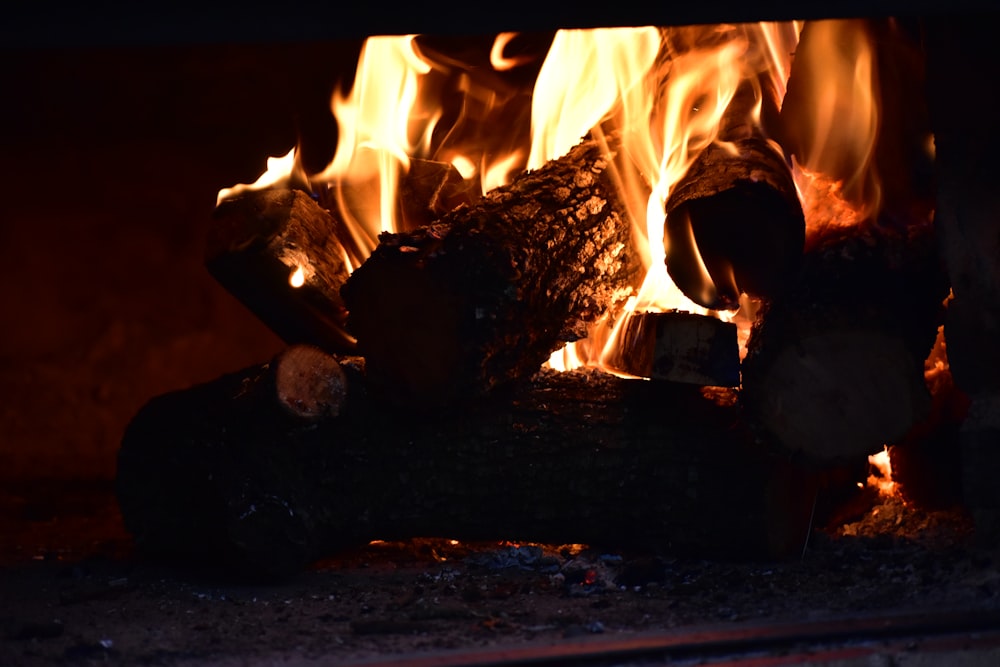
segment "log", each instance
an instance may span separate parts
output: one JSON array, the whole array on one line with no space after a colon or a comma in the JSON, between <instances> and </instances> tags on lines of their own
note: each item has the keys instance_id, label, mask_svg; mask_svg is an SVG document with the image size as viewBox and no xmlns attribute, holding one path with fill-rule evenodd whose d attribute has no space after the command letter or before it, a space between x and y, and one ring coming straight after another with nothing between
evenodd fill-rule
<instances>
[{"instance_id":1,"label":"log","mask_svg":"<svg viewBox=\"0 0 1000 667\"><path fill-rule=\"evenodd\" d=\"M776 106L773 95L767 87L754 87L749 81L741 85L722 119L718 140L703 151L673 189L666 203L665 246L668 273L680 289L699 305L716 310L736 310L741 292L759 298L771 298L783 289L798 268L805 240L805 220L789 167L780 151L768 141L757 123L751 121L749 115L762 93L764 106Z\"/></svg>"},{"instance_id":2,"label":"log","mask_svg":"<svg viewBox=\"0 0 1000 667\"><path fill-rule=\"evenodd\" d=\"M256 367L150 400L126 429L119 455L117 490L124 520L140 551L150 556L218 563L258 576L286 576L316 560L376 539L393 540L424 536L472 541L507 540L552 543L585 543L600 548L750 560L798 554L803 547L815 492L814 477L754 442L743 425L742 411L732 390L709 390L687 385L626 380L586 369L565 373L543 371L508 395L497 394L460 411L429 414L413 419L387 418L384 403L363 393L363 376L352 376L345 409L338 418L305 425L245 386L264 383L270 368Z\"/></svg>"},{"instance_id":3,"label":"log","mask_svg":"<svg viewBox=\"0 0 1000 667\"><path fill-rule=\"evenodd\" d=\"M327 350L345 353L353 349L354 341L345 328L347 312L339 292L350 272L345 246L336 234L337 221L303 191L291 189L271 189L248 192L221 203L216 209L206 243L206 266L211 274L270 328L289 344L311 344Z\"/></svg>"},{"instance_id":4,"label":"log","mask_svg":"<svg viewBox=\"0 0 1000 667\"><path fill-rule=\"evenodd\" d=\"M273 362L273 371L268 377L273 377L275 394L278 402L291 415L307 422L338 416L346 403L348 390L347 376L337 359L314 347L303 345L295 345L284 350Z\"/></svg>"},{"instance_id":5,"label":"log","mask_svg":"<svg viewBox=\"0 0 1000 667\"><path fill-rule=\"evenodd\" d=\"M442 406L487 394L498 387L530 377L552 352L567 342L586 336L591 323L626 300L640 280L641 263L632 245L630 225L623 215L607 167L614 154L590 139L576 146L565 156L488 193L474 205L453 210L434 224L407 234L383 234L373 254L345 283L342 294L350 312L348 326L366 363L371 383L397 406Z\"/></svg>"},{"instance_id":6,"label":"log","mask_svg":"<svg viewBox=\"0 0 1000 667\"><path fill-rule=\"evenodd\" d=\"M620 343L612 357L604 363L615 371L642 378L694 384L706 386L737 387L740 383L740 369L739 346L736 325L711 316L679 311L634 313L627 315L620 336Z\"/></svg>"},{"instance_id":7,"label":"log","mask_svg":"<svg viewBox=\"0 0 1000 667\"><path fill-rule=\"evenodd\" d=\"M765 305L750 335L747 354L743 362L741 399L763 437L806 459L828 465L873 454L899 438L926 415L930 405L923 367L943 320L948 281L938 256L932 224L913 225L903 232L870 224L827 238L804 256L802 269L787 294Z\"/></svg>"}]
</instances>

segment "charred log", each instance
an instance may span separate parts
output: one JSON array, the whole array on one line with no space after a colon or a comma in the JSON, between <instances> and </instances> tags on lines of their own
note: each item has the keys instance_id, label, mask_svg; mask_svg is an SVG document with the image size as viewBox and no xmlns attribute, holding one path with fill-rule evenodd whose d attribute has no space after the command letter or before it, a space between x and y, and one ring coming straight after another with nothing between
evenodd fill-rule
<instances>
[{"instance_id":1,"label":"charred log","mask_svg":"<svg viewBox=\"0 0 1000 667\"><path fill-rule=\"evenodd\" d=\"M400 405L446 405L460 399L481 396L504 384L531 376L545 359L563 343L582 338L593 321L628 296L638 279L641 264L630 242L630 224L625 220L607 171L612 154L595 141L584 141L565 156L488 193L474 205L454 210L434 224L407 234L383 234L373 255L346 281L342 293L350 311L348 325L366 359L372 383Z\"/></svg>"},{"instance_id":2,"label":"charred log","mask_svg":"<svg viewBox=\"0 0 1000 667\"><path fill-rule=\"evenodd\" d=\"M613 359L606 362L615 370L640 377L709 386L736 387L740 382L739 346L736 325L722 321L715 317L685 312L672 311L668 312L647 312L628 315L620 335L620 343Z\"/></svg>"},{"instance_id":3,"label":"charred log","mask_svg":"<svg viewBox=\"0 0 1000 667\"><path fill-rule=\"evenodd\" d=\"M275 189L249 192L221 203L216 210L206 244L206 266L215 278L286 342L312 344L331 351L349 352L354 342L344 329L347 314L340 291L350 272L344 246L335 233L338 225L332 216L302 191L289 189Z\"/></svg>"},{"instance_id":4,"label":"charred log","mask_svg":"<svg viewBox=\"0 0 1000 667\"><path fill-rule=\"evenodd\" d=\"M912 226L905 234L875 226L858 228L845 236L831 236L803 257L803 266L789 292L764 307L752 332L742 370L742 398L748 413L775 442L812 460L827 463L858 458L881 451L883 445L897 440L926 415L931 401L924 379L924 361L930 352L943 318L948 282L938 256L930 223Z\"/></svg>"},{"instance_id":5,"label":"charred log","mask_svg":"<svg viewBox=\"0 0 1000 667\"><path fill-rule=\"evenodd\" d=\"M268 381L270 367L255 367L200 386L154 398L136 416L126 431L119 457L118 491L125 524L146 554L222 562L254 574L287 575L318 558L377 539L438 536L464 540L514 540L559 543L586 543L613 548L746 559L786 556L802 549L814 495L813 478L752 442L733 391L626 380L590 371L542 372L509 396L495 395L462 411L410 419L387 419L382 404L358 391L364 382L354 376L342 416L308 425L291 418L262 392L246 390Z\"/></svg>"},{"instance_id":6,"label":"charred log","mask_svg":"<svg viewBox=\"0 0 1000 667\"><path fill-rule=\"evenodd\" d=\"M763 105L774 107L776 103L769 89L746 82L738 91L727 109L719 134L719 141L732 144L713 143L701 153L672 192L666 203L665 243L667 268L673 280L690 299L709 309L736 309L741 291L756 297L773 297L785 286L798 268L805 240L805 221L789 167L780 151L767 141L758 124L750 120L751 109L761 102L757 98L763 94Z\"/></svg>"}]
</instances>

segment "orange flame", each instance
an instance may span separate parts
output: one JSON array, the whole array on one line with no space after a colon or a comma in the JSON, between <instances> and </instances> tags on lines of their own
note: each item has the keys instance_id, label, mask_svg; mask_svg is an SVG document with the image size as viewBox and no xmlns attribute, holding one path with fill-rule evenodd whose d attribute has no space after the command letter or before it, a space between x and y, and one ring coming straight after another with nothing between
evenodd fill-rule
<instances>
[{"instance_id":1,"label":"orange flame","mask_svg":"<svg viewBox=\"0 0 1000 667\"><path fill-rule=\"evenodd\" d=\"M873 473L868 477L867 483L869 487L877 488L881 496L886 497L891 497L897 494L897 485L892 476L892 467L888 448L884 447L883 451L868 457L868 462L874 469Z\"/></svg>"},{"instance_id":2,"label":"orange flame","mask_svg":"<svg viewBox=\"0 0 1000 667\"><path fill-rule=\"evenodd\" d=\"M414 35L371 37L364 43L351 91L335 91L330 104L340 132L336 154L327 169L307 179L293 149L284 158L272 158L259 181L219 191L219 201L242 191L302 182L324 190L351 239L343 244L353 266L361 264L376 246L380 232L400 230L398 188L414 158L450 164L462 178L486 191L509 181L519 170L536 168L566 152L588 133L599 138L615 130L623 141L613 173L647 274L623 312L610 313L593 327L590 337L554 354L551 366L600 365L616 344L616 333L631 313L675 309L706 314L671 281L665 265L664 219L669 194L701 152L713 144L733 148L719 139L720 124L741 83L753 82L758 102L741 123L761 124L761 76L767 78L781 105L803 23L789 22L664 28L648 27L557 31L529 94L503 77L532 61L532 56L508 55L516 33L500 33L476 63L464 63L438 53ZM871 168L872 150L879 124L872 38L863 25L849 21L810 21L811 47L795 55L819 69L800 86L817 101L799 141L797 174L804 200L817 181L804 176L819 173L850 199L863 199L867 208L878 206L877 183ZM714 313L721 318L742 321L747 330L754 317L743 298L740 312ZM715 287L702 261L702 282L707 295ZM530 134L521 130L530 108Z\"/></svg>"},{"instance_id":3,"label":"orange flame","mask_svg":"<svg viewBox=\"0 0 1000 667\"><path fill-rule=\"evenodd\" d=\"M880 125L875 54L872 35L862 20L822 20L808 22L809 39L795 56L801 60L794 96L798 106L790 118L790 136L798 167L794 172L806 213L807 224L828 221L828 215L808 215L818 206L831 206L818 203L831 193L841 200L849 211L835 213L840 225L853 225L859 219L872 216L879 210L881 196L878 176L874 166L874 149ZM807 235L816 230L807 228Z\"/></svg>"}]
</instances>

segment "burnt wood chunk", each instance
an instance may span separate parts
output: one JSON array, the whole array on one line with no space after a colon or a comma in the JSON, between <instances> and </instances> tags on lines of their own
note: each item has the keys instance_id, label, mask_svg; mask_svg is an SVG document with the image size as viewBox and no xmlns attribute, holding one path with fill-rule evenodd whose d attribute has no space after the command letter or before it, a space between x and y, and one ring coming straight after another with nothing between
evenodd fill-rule
<instances>
[{"instance_id":1,"label":"burnt wood chunk","mask_svg":"<svg viewBox=\"0 0 1000 667\"><path fill-rule=\"evenodd\" d=\"M823 463L846 461L875 453L902 436L928 413L931 398L924 380L924 360L928 357L943 319L948 282L937 253L932 225L914 225L903 233L874 225L863 225L843 235L826 238L804 256L802 270L787 293L764 307L751 333L742 370L742 398L749 416L775 441L791 451Z\"/></svg>"},{"instance_id":2,"label":"burnt wood chunk","mask_svg":"<svg viewBox=\"0 0 1000 667\"><path fill-rule=\"evenodd\" d=\"M739 346L736 325L722 321L715 317L680 311L635 313L627 315L620 336L620 344L609 364L616 371L644 378L710 386L737 387L740 382Z\"/></svg>"},{"instance_id":3,"label":"burnt wood chunk","mask_svg":"<svg viewBox=\"0 0 1000 667\"><path fill-rule=\"evenodd\" d=\"M215 211L206 244L206 265L212 276L288 344L302 343L314 345L329 351L349 352L355 343L344 327L347 315L340 291L350 272L346 251L336 233L337 221L305 192L292 189L270 189L249 192L221 203Z\"/></svg>"},{"instance_id":4,"label":"burnt wood chunk","mask_svg":"<svg viewBox=\"0 0 1000 667\"><path fill-rule=\"evenodd\" d=\"M337 359L314 346L296 345L285 349L273 362L273 373L276 395L279 402L290 414L306 421L313 421L338 416L346 401L348 389L346 375Z\"/></svg>"},{"instance_id":5,"label":"burnt wood chunk","mask_svg":"<svg viewBox=\"0 0 1000 667\"><path fill-rule=\"evenodd\" d=\"M156 397L140 410L127 429L120 449L117 486L124 522L145 554L223 563L255 575L288 575L319 558L378 539L436 536L473 541L502 539L552 543L585 543L600 547L751 560L796 555L803 547L815 492L813 476L788 464L786 454L762 449L743 426L742 410L732 390L622 379L594 371L543 371L506 397L494 396L462 410L423 414L420 419L387 418L383 402L363 395L363 376L351 378L347 407L339 417L305 425L246 386L256 386L273 371L268 367L254 367L192 388ZM348 374L358 370L345 362Z\"/></svg>"},{"instance_id":6,"label":"burnt wood chunk","mask_svg":"<svg viewBox=\"0 0 1000 667\"><path fill-rule=\"evenodd\" d=\"M404 234L383 234L373 254L345 283L342 294L350 312L348 326L366 360L371 383L397 404L439 406L483 395L507 383L530 377L555 349L564 343L584 337L595 320L624 301L637 285L642 266L631 242L631 226L624 216L607 168L613 156L595 140L581 142L565 156L486 194L472 206L459 207L429 226Z\"/></svg>"},{"instance_id":7,"label":"burnt wood chunk","mask_svg":"<svg viewBox=\"0 0 1000 667\"><path fill-rule=\"evenodd\" d=\"M687 296L700 305L713 309L736 309L741 291L757 298L769 298L781 292L798 268L805 241L805 220L790 169L781 152L766 139L758 124L750 119L751 109L758 103L757 94L765 95L762 104L774 106L773 96L767 87L756 87L747 82L739 88L723 119L718 139L701 153L672 191L666 203L665 245L667 269L672 279Z\"/></svg>"}]
</instances>

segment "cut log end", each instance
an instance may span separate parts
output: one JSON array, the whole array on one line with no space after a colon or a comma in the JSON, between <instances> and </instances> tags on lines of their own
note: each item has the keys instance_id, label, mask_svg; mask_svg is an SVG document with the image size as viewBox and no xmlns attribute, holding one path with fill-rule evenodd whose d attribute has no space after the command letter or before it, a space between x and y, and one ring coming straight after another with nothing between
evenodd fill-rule
<instances>
[{"instance_id":1,"label":"cut log end","mask_svg":"<svg viewBox=\"0 0 1000 667\"><path fill-rule=\"evenodd\" d=\"M293 416L306 421L315 421L339 416L348 396L347 377L337 360L332 356L315 347L303 345L296 345L288 348L275 359L273 372L279 404Z\"/></svg>"},{"instance_id":2,"label":"cut log end","mask_svg":"<svg viewBox=\"0 0 1000 667\"><path fill-rule=\"evenodd\" d=\"M788 167L781 155L762 139L751 138L737 142L739 154L735 155L720 146L712 145L701 154L668 200L665 230L666 266L673 280L687 296L698 304L711 309L736 309L740 293L770 299L786 286L799 267L805 241L805 220Z\"/></svg>"},{"instance_id":3,"label":"cut log end","mask_svg":"<svg viewBox=\"0 0 1000 667\"><path fill-rule=\"evenodd\" d=\"M660 313L651 312L632 314L624 323L618 352L610 364L616 371L644 378L709 386L735 387L739 385L739 349L736 326L714 317L679 311Z\"/></svg>"},{"instance_id":4,"label":"cut log end","mask_svg":"<svg viewBox=\"0 0 1000 667\"><path fill-rule=\"evenodd\" d=\"M289 344L311 344L333 352L351 352L355 341L345 330L347 312L339 292L350 272L344 247L336 237L337 221L308 195L298 190L269 189L246 193L234 199L225 201L216 209L206 243L206 265L213 277L263 321L268 327Z\"/></svg>"},{"instance_id":5,"label":"cut log end","mask_svg":"<svg viewBox=\"0 0 1000 667\"><path fill-rule=\"evenodd\" d=\"M745 383L744 401L755 418L790 451L801 453L810 460L827 462L856 460L877 452L906 433L914 423L925 417L930 406L930 398L922 377L906 344L899 338L876 331L852 330L822 333L804 338L782 349L763 373L750 374Z\"/></svg>"}]
</instances>

